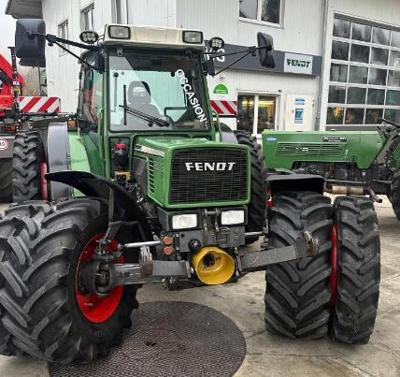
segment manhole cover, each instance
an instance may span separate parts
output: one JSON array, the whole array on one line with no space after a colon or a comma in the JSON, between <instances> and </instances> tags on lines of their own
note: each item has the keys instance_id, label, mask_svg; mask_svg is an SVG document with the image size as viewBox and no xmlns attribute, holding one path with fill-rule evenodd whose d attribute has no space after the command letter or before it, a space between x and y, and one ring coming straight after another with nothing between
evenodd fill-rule
<instances>
[{"instance_id":1,"label":"manhole cover","mask_svg":"<svg viewBox=\"0 0 400 377\"><path fill-rule=\"evenodd\" d=\"M229 318L217 311L208 307L192 303L180 302L153 302L143 304L133 314L133 328L125 338L121 346L115 348L106 359L83 365L74 364L66 366L50 365L50 376L55 377L82 377L100 376L105 377L139 377L162 376L168 377L193 376L216 376L221 377L232 376L240 366L245 356L246 350L245 340L241 332Z\"/></svg>"}]
</instances>

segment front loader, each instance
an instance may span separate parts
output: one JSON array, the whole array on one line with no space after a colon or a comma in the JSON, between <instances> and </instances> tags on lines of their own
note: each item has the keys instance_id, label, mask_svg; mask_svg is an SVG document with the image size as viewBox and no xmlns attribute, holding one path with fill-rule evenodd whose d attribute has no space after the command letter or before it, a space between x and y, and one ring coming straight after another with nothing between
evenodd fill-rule
<instances>
[{"instance_id":1,"label":"front loader","mask_svg":"<svg viewBox=\"0 0 400 377\"><path fill-rule=\"evenodd\" d=\"M46 142L46 176L49 201L30 201L11 207L0 222L0 285L0 341L2 353L10 355L24 353L58 363L87 362L106 355L113 345L121 341L123 329L131 327L131 313L138 305L135 293L144 284L161 281L168 288L180 280L212 285L230 283L253 271L266 270L266 325L269 330L293 338L318 338L330 333L334 339L350 343L366 343L372 333L376 315L379 281L379 233L373 204L366 199L338 198L333 206L328 198L323 196L324 180L321 176L294 174L273 174L266 180L262 153L254 138L244 133L234 133L222 125L210 110L206 74L214 75L213 59L222 55L216 52L223 42L220 38L212 38L206 51L202 32L175 28L106 24L103 37L88 31L81 34L81 43L46 34L43 20L18 20L16 38L19 56L25 58L42 57L45 41L69 51L67 45L82 48L79 100L75 126L61 121L50 124ZM273 67L272 38L259 32L258 45L241 52L242 56L259 54L261 66ZM244 252L242 247L261 237L263 242Z\"/></svg>"}]
</instances>

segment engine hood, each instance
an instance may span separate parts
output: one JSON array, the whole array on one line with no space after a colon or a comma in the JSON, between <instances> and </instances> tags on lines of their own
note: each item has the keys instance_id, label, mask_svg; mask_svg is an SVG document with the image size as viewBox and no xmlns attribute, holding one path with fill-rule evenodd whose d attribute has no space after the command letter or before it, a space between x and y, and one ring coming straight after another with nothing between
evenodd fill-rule
<instances>
[{"instance_id":1,"label":"engine hood","mask_svg":"<svg viewBox=\"0 0 400 377\"><path fill-rule=\"evenodd\" d=\"M147 155L153 155L161 157L165 157L168 153L176 149L182 148L186 148L214 146L221 146L222 143L211 141L205 138L191 138L179 136L172 135L170 136L142 136L137 138L135 142L135 152L140 153ZM229 144L230 147L237 147L233 144Z\"/></svg>"},{"instance_id":2,"label":"engine hood","mask_svg":"<svg viewBox=\"0 0 400 377\"><path fill-rule=\"evenodd\" d=\"M169 136L146 136L136 137L134 147L134 158L146 163L147 179L147 193L150 198L164 208L191 208L242 205L247 204L250 198L250 152L248 147L244 145L211 141L205 138L192 138L173 135Z\"/></svg>"}]
</instances>

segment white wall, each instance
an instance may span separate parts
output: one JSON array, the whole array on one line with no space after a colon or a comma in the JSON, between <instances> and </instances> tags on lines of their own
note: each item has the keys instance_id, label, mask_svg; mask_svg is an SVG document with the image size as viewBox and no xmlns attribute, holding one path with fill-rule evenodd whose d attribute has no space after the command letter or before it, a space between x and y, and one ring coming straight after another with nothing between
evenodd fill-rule
<instances>
[{"instance_id":1,"label":"white wall","mask_svg":"<svg viewBox=\"0 0 400 377\"><path fill-rule=\"evenodd\" d=\"M323 15L323 0L282 0L284 8L283 13L283 22L281 26L272 26L265 23L239 19L239 0L177 0L177 27L196 28L203 30L206 38L217 36L222 37L226 43L250 46L256 44L256 36L259 31L266 32L274 36L275 49L317 55L321 54L321 35Z\"/></svg>"},{"instance_id":2,"label":"white wall","mask_svg":"<svg viewBox=\"0 0 400 377\"><path fill-rule=\"evenodd\" d=\"M326 112L328 100L328 94L330 71L330 61L332 41L334 14L338 13L368 21L376 22L385 25L400 28L400 21L399 17L400 11L400 0L327 0L328 5L327 12L326 43L325 53L323 59L325 62L324 70L322 74L322 98L321 113L320 128L325 130L326 120Z\"/></svg>"},{"instance_id":3,"label":"white wall","mask_svg":"<svg viewBox=\"0 0 400 377\"><path fill-rule=\"evenodd\" d=\"M288 94L299 95L309 95L317 99L318 93L318 78L298 75L287 75L256 72L232 71L226 71L222 77L209 78L208 83L210 90L219 82L223 82L229 86L230 92L234 96L229 99L236 99L238 95L247 93L252 94L272 95L277 96L277 110L276 129L284 130L284 118L286 102L286 97ZM224 118L223 122L229 125L231 128L236 129L236 123L235 119L229 118ZM315 120L316 112L316 107L314 107L313 116Z\"/></svg>"}]
</instances>

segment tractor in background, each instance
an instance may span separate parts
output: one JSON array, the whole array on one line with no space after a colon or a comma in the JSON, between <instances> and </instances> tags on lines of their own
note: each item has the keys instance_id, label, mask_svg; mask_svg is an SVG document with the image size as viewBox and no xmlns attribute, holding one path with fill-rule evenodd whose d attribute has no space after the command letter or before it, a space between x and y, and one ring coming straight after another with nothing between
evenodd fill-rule
<instances>
[{"instance_id":1,"label":"tractor in background","mask_svg":"<svg viewBox=\"0 0 400 377\"><path fill-rule=\"evenodd\" d=\"M1 353L7 355L24 353L56 363L87 362L106 355L122 338L123 329L131 326L132 310L138 307L136 292L143 284L159 282L170 288L180 279L209 286L237 281L251 271L266 270L265 321L269 331L291 338L320 338L330 333L334 340L354 344L367 343L374 329L379 294L380 256L379 230L373 204L368 198L338 197L333 205L323 194L325 182L323 177L306 174L273 174L267 180L262 151L254 138L245 133L235 133L222 125L210 107L206 76L215 74L214 59L224 55L217 52L223 45L221 37L209 40L211 52L206 50L202 31L175 28L110 24L105 26L104 36L88 30L81 34L81 42L71 41L46 33L44 21L34 19L17 20L16 53L21 59L43 58L46 41L69 52L68 46L81 47L83 52L78 58L81 64L78 110L73 128L61 119L50 122L44 143L48 201L29 201L9 207L0 223L0 335ZM258 45L237 53L243 56L258 54L262 67L274 67L272 37L258 32ZM243 250L243 246L260 238L264 240L261 249L256 243L251 250Z\"/></svg>"},{"instance_id":2,"label":"tractor in background","mask_svg":"<svg viewBox=\"0 0 400 377\"><path fill-rule=\"evenodd\" d=\"M44 147L40 140L46 138L48 119L53 118L60 113L60 100L56 97L34 96L23 96L22 92L25 82L23 76L18 73L16 56L14 47L10 47L11 63L0 54L0 202L20 202L24 200L39 199L46 199L46 188L44 184L44 172L43 167Z\"/></svg>"},{"instance_id":3,"label":"tractor in background","mask_svg":"<svg viewBox=\"0 0 400 377\"><path fill-rule=\"evenodd\" d=\"M325 189L332 194L347 195L369 196L373 201L382 202L378 195L386 195L391 202L396 216L400 221L400 124L384 119L376 131L338 131L284 132L264 131L262 136L263 146L263 151L269 170L284 169L302 174L306 173L319 175L324 177L326 182Z\"/></svg>"}]
</instances>

